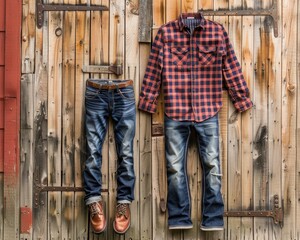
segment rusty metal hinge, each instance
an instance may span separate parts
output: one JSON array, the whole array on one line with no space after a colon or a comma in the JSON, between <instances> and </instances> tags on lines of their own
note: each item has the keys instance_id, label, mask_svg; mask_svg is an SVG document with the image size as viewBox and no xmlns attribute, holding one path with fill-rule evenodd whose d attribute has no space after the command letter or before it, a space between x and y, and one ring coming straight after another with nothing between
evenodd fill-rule
<instances>
[{"instance_id":1,"label":"rusty metal hinge","mask_svg":"<svg viewBox=\"0 0 300 240\"><path fill-rule=\"evenodd\" d=\"M275 224L279 224L282 229L283 225L284 213L283 208L283 204L282 202L282 207L279 207L279 197L276 193L276 195L274 195L273 208L273 210L257 211L228 211L224 213L224 216L229 217L272 217Z\"/></svg>"},{"instance_id":2,"label":"rusty metal hinge","mask_svg":"<svg viewBox=\"0 0 300 240\"><path fill-rule=\"evenodd\" d=\"M220 10L199 10L199 12L206 16L268 16L272 18L273 22L273 27L274 35L277 39L278 35L278 7L277 0L273 0L273 2L272 6L268 9L256 9L258 10L250 9L240 9Z\"/></svg>"},{"instance_id":3,"label":"rusty metal hinge","mask_svg":"<svg viewBox=\"0 0 300 240\"><path fill-rule=\"evenodd\" d=\"M45 4L44 5L43 0L36 0L36 13L37 27L40 28L43 26L44 16L44 12L47 11L107 11L110 9L106 6L98 5L81 5L61 4Z\"/></svg>"},{"instance_id":4,"label":"rusty metal hinge","mask_svg":"<svg viewBox=\"0 0 300 240\"><path fill-rule=\"evenodd\" d=\"M110 74L114 74L118 76L122 75L123 73L123 65L121 64L117 64L119 65L93 65L83 66L82 68L82 72L87 73L97 73Z\"/></svg>"}]
</instances>

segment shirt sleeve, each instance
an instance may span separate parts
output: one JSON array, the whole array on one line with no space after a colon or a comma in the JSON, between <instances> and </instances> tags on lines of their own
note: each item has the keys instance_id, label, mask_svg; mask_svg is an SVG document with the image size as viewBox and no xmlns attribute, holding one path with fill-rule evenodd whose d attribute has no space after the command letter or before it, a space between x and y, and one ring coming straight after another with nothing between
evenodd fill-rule
<instances>
[{"instance_id":1,"label":"shirt sleeve","mask_svg":"<svg viewBox=\"0 0 300 240\"><path fill-rule=\"evenodd\" d=\"M237 110L241 112L245 111L251 108L253 104L249 96L249 90L246 82L242 73L242 70L229 39L228 35L225 29L223 27L223 32L225 48L222 67L223 75L225 81L225 85L228 91L231 100Z\"/></svg>"},{"instance_id":2,"label":"shirt sleeve","mask_svg":"<svg viewBox=\"0 0 300 240\"><path fill-rule=\"evenodd\" d=\"M162 29L160 28L153 42L146 69L143 81L139 98L139 104L138 106L140 110L146 111L152 113L156 112L157 106L157 98L159 95L161 84L161 74L163 66L163 36Z\"/></svg>"}]
</instances>

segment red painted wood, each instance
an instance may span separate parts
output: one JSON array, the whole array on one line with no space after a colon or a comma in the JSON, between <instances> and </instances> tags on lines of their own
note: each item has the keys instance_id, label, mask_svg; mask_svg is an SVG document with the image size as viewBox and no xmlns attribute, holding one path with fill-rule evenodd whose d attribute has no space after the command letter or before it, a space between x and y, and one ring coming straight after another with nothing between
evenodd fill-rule
<instances>
[{"instance_id":1,"label":"red painted wood","mask_svg":"<svg viewBox=\"0 0 300 240\"><path fill-rule=\"evenodd\" d=\"M7 1L6 2L6 15L5 48L5 97L17 97L19 100L20 90L20 67L21 57L20 52L21 45L20 41L21 37L21 14L22 0ZM20 109L17 107L17 111Z\"/></svg>"},{"instance_id":2,"label":"red painted wood","mask_svg":"<svg viewBox=\"0 0 300 240\"><path fill-rule=\"evenodd\" d=\"M4 31L5 29L5 0L0 0L0 31Z\"/></svg>"},{"instance_id":3,"label":"red painted wood","mask_svg":"<svg viewBox=\"0 0 300 240\"><path fill-rule=\"evenodd\" d=\"M0 66L0 99L4 98L4 66Z\"/></svg>"},{"instance_id":4,"label":"red painted wood","mask_svg":"<svg viewBox=\"0 0 300 240\"><path fill-rule=\"evenodd\" d=\"M0 99L0 129L4 129L4 99Z\"/></svg>"},{"instance_id":5,"label":"red painted wood","mask_svg":"<svg viewBox=\"0 0 300 240\"><path fill-rule=\"evenodd\" d=\"M5 65L5 32L0 32L0 66L3 65Z\"/></svg>"},{"instance_id":6,"label":"red painted wood","mask_svg":"<svg viewBox=\"0 0 300 240\"><path fill-rule=\"evenodd\" d=\"M21 210L21 217L20 221L21 229L21 233L26 234L26 233L30 233L32 226L32 209L27 207L22 207Z\"/></svg>"},{"instance_id":7,"label":"red painted wood","mask_svg":"<svg viewBox=\"0 0 300 240\"><path fill-rule=\"evenodd\" d=\"M22 0L6 0L5 5L5 63L4 86L4 154L3 175L4 187L3 192L6 204L5 211L6 221L4 221L4 239L15 239L20 236L16 236L16 229L20 229L19 214L20 216L19 203L19 161L19 150L18 135L20 128L20 95L21 57L21 45L20 41L21 37L21 30Z\"/></svg>"}]
</instances>

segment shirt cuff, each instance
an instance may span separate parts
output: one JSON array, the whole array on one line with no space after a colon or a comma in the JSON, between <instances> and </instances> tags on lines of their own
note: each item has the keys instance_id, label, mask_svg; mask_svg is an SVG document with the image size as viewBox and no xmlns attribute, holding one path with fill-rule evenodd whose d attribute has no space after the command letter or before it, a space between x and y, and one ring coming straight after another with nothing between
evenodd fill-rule
<instances>
[{"instance_id":1,"label":"shirt cuff","mask_svg":"<svg viewBox=\"0 0 300 240\"><path fill-rule=\"evenodd\" d=\"M157 105L155 100L151 100L147 99L144 97L140 97L139 100L138 108L141 110L151 113L155 113L156 109L157 109Z\"/></svg>"},{"instance_id":2,"label":"shirt cuff","mask_svg":"<svg viewBox=\"0 0 300 240\"><path fill-rule=\"evenodd\" d=\"M253 107L253 102L248 98L245 100L234 103L234 107L240 112L243 112Z\"/></svg>"}]
</instances>

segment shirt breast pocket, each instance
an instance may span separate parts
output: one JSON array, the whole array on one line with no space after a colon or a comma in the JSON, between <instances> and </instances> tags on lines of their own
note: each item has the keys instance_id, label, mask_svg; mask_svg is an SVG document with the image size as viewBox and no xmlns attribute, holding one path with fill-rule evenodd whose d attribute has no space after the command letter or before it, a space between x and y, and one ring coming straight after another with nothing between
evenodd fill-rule
<instances>
[{"instance_id":1,"label":"shirt breast pocket","mask_svg":"<svg viewBox=\"0 0 300 240\"><path fill-rule=\"evenodd\" d=\"M201 65L207 65L211 64L215 62L217 58L217 47L215 46L210 46L198 45L198 55L199 61Z\"/></svg>"},{"instance_id":2,"label":"shirt breast pocket","mask_svg":"<svg viewBox=\"0 0 300 240\"><path fill-rule=\"evenodd\" d=\"M187 47L177 46L179 47L172 47L170 48L171 56L173 64L178 66L187 65L187 58L189 50L189 48Z\"/></svg>"}]
</instances>

